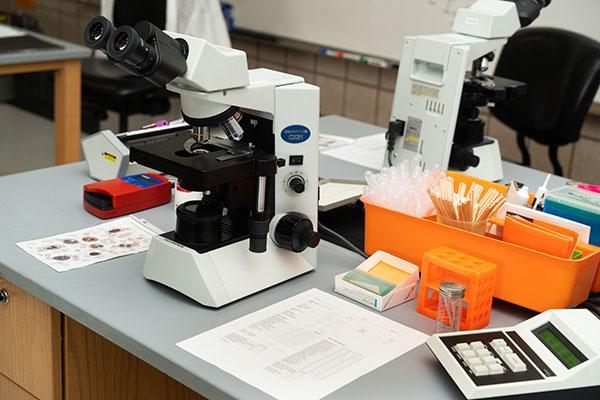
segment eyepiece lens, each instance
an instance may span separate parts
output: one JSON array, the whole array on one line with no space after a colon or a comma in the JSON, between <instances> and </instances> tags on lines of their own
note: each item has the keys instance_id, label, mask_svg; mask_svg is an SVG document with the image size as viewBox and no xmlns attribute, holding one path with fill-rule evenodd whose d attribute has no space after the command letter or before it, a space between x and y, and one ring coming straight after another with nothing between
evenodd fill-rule
<instances>
[{"instance_id":1,"label":"eyepiece lens","mask_svg":"<svg viewBox=\"0 0 600 400\"><path fill-rule=\"evenodd\" d=\"M122 51L127 47L129 39L128 34L125 32L121 32L117 37L115 40L115 48L120 51Z\"/></svg>"},{"instance_id":2,"label":"eyepiece lens","mask_svg":"<svg viewBox=\"0 0 600 400\"><path fill-rule=\"evenodd\" d=\"M95 41L99 40L104 32L104 28L102 24L100 23L96 23L91 27L90 32L90 40Z\"/></svg>"}]
</instances>

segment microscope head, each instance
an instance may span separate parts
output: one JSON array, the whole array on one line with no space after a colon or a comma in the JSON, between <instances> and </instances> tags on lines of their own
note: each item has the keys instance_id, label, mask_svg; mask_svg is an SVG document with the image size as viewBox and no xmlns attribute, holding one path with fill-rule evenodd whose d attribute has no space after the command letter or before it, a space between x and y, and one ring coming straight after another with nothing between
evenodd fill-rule
<instances>
[{"instance_id":1,"label":"microscope head","mask_svg":"<svg viewBox=\"0 0 600 400\"><path fill-rule=\"evenodd\" d=\"M203 39L172 32L166 32L168 36L176 40L183 40L188 44L189 50L187 58L187 71L170 82L169 87L178 87L199 92L214 92L245 87L250 83L246 53L241 50L215 45Z\"/></svg>"},{"instance_id":2,"label":"microscope head","mask_svg":"<svg viewBox=\"0 0 600 400\"><path fill-rule=\"evenodd\" d=\"M234 104L229 104L225 96L228 90L242 89L249 85L250 81L247 63L246 53L240 50L214 45L202 39L171 32L167 34L176 40L185 40L189 47L189 51L187 59L187 71L174 79L167 85L167 89L180 95L183 119L195 128L193 136L196 142L201 143L206 142L210 137L210 129L219 126L230 140L240 141L244 132L238 123L241 117L238 106ZM219 96L221 101L215 101L212 95L219 92L224 96Z\"/></svg>"},{"instance_id":3,"label":"microscope head","mask_svg":"<svg viewBox=\"0 0 600 400\"><path fill-rule=\"evenodd\" d=\"M505 39L510 37L518 30L522 27L530 25L540 14L541 10L550 4L552 0L478 0L470 8L461 8L457 12L453 28L454 32L470 36L486 39Z\"/></svg>"},{"instance_id":4,"label":"microscope head","mask_svg":"<svg viewBox=\"0 0 600 400\"><path fill-rule=\"evenodd\" d=\"M112 62L133 75L142 77L159 87L165 87L181 95L184 120L195 128L193 136L199 143L208 140L210 127L220 126L231 140L240 140L243 133L237 122L240 117L237 107L205 100L204 94L244 87L250 83L246 55L244 51L214 45L202 39L170 32L165 32L147 21L141 21L133 27L127 25L115 28L109 20L101 16L97 16L90 21L84 31L84 41L88 47L104 52Z\"/></svg>"},{"instance_id":5,"label":"microscope head","mask_svg":"<svg viewBox=\"0 0 600 400\"><path fill-rule=\"evenodd\" d=\"M159 87L163 87L172 82L176 85L200 92L212 92L246 86L249 81L246 54L242 51L214 45L200 38L164 31L147 21L141 21L133 27L126 25L116 28L106 17L98 16L90 21L84 31L84 43L93 50L99 50L106 54L111 61L131 74L142 77Z\"/></svg>"}]
</instances>

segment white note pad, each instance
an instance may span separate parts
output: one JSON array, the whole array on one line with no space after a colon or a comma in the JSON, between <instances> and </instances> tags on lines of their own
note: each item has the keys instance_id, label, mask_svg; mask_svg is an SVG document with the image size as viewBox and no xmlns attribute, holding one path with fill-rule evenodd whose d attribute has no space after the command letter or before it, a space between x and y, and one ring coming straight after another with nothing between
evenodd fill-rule
<instances>
[{"instance_id":1,"label":"white note pad","mask_svg":"<svg viewBox=\"0 0 600 400\"><path fill-rule=\"evenodd\" d=\"M243 381L280 400L313 400L320 399L365 374L383 365L425 342L428 336L340 298L316 289L312 289L176 344L181 348Z\"/></svg>"}]
</instances>

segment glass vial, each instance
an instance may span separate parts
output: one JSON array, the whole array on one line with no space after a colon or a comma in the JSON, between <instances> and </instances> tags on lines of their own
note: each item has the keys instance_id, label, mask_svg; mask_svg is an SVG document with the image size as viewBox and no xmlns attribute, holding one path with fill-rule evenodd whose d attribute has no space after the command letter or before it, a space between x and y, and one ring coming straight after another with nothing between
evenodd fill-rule
<instances>
[{"instance_id":1,"label":"glass vial","mask_svg":"<svg viewBox=\"0 0 600 400\"><path fill-rule=\"evenodd\" d=\"M443 333L459 331L460 322L462 313L462 305L465 292L465 286L454 282L446 281L441 281L439 288L439 296L436 320L436 333Z\"/></svg>"}]
</instances>

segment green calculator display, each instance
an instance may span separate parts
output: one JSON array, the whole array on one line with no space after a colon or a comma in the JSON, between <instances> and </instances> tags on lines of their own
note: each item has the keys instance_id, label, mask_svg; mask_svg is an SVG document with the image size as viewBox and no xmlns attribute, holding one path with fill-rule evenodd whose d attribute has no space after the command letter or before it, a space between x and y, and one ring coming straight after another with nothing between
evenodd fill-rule
<instances>
[{"instance_id":1,"label":"green calculator display","mask_svg":"<svg viewBox=\"0 0 600 400\"><path fill-rule=\"evenodd\" d=\"M533 332L536 337L560 360L563 365L570 369L588 360L587 358L551 324L547 323Z\"/></svg>"}]
</instances>

